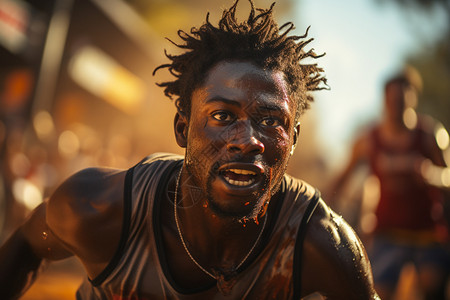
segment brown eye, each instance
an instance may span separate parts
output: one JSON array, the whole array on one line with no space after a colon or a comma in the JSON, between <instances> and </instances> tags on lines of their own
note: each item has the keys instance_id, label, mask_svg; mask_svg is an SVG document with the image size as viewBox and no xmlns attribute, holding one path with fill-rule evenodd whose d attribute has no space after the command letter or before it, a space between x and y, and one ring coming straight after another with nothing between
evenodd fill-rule
<instances>
[{"instance_id":1,"label":"brown eye","mask_svg":"<svg viewBox=\"0 0 450 300\"><path fill-rule=\"evenodd\" d=\"M268 117L263 119L262 119L260 123L261 125L271 127L275 127L279 125L280 125L280 123L278 119L270 117Z\"/></svg>"},{"instance_id":2,"label":"brown eye","mask_svg":"<svg viewBox=\"0 0 450 300\"><path fill-rule=\"evenodd\" d=\"M216 112L212 114L212 116L215 120L220 121L231 121L232 119L232 115L226 112L220 111L221 112Z\"/></svg>"}]
</instances>

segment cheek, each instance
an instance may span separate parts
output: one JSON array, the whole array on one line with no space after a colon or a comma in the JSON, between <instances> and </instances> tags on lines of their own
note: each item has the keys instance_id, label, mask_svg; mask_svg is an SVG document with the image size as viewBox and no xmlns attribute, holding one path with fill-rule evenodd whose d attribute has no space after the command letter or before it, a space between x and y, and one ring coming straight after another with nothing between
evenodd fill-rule
<instances>
[{"instance_id":1,"label":"cheek","mask_svg":"<svg viewBox=\"0 0 450 300\"><path fill-rule=\"evenodd\" d=\"M276 138L271 138L266 141L266 150L268 155L269 163L274 166L284 166L287 162L289 158L292 145L293 144L292 139L289 134L284 131L277 133Z\"/></svg>"},{"instance_id":2,"label":"cheek","mask_svg":"<svg viewBox=\"0 0 450 300\"><path fill-rule=\"evenodd\" d=\"M292 136L287 133L283 131L283 135L282 133L278 138L278 143L280 148L287 151L288 150L289 150L293 143Z\"/></svg>"},{"instance_id":3,"label":"cheek","mask_svg":"<svg viewBox=\"0 0 450 300\"><path fill-rule=\"evenodd\" d=\"M192 124L190 132L191 133L188 138L188 143L186 149L186 157L190 162L191 164L196 163L200 167L210 167L211 164L216 161L223 143L223 139L220 138L221 134L212 130L207 125L206 120L200 120L202 121Z\"/></svg>"}]
</instances>

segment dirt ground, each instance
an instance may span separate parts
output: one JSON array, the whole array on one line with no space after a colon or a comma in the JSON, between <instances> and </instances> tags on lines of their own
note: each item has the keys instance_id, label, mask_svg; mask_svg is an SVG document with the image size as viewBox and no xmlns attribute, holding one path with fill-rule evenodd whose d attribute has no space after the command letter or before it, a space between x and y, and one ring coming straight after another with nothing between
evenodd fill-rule
<instances>
[{"instance_id":1,"label":"dirt ground","mask_svg":"<svg viewBox=\"0 0 450 300\"><path fill-rule=\"evenodd\" d=\"M81 265L74 257L60 262L52 262L40 275L36 281L31 287L19 300L74 300L77 288L81 283L84 278L85 274Z\"/></svg>"}]
</instances>

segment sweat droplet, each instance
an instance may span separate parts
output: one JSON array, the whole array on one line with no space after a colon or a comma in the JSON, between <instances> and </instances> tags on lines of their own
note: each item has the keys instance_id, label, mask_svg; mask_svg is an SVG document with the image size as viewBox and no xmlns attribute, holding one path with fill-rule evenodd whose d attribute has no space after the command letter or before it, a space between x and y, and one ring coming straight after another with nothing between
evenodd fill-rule
<instances>
[{"instance_id":1,"label":"sweat droplet","mask_svg":"<svg viewBox=\"0 0 450 300\"><path fill-rule=\"evenodd\" d=\"M48 238L48 233L44 231L42 233L42 239L45 240Z\"/></svg>"}]
</instances>

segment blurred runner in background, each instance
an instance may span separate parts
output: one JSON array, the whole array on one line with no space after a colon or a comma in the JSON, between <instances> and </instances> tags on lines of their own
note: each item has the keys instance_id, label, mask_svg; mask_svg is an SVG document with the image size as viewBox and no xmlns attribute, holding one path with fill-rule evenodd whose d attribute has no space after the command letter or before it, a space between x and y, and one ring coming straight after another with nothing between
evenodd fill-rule
<instances>
[{"instance_id":1,"label":"blurred runner in background","mask_svg":"<svg viewBox=\"0 0 450 300\"><path fill-rule=\"evenodd\" d=\"M443 126L430 117L417 114L415 110L422 85L420 74L414 68L406 67L401 73L388 80L385 85L384 113L381 121L360 136L355 142L349 163L333 184L330 193L333 199L337 198L346 182L358 166L365 163L370 167L371 173L378 177L379 191L379 201L375 211L376 221L373 238L369 253L373 267L376 288L381 298L387 300L392 299L403 267L408 263L414 263L417 270L420 289L426 299L445 299L445 288L450 268L447 225L443 215L443 206L444 194L442 189L448 189L448 178L450 174L443 156L443 151L448 145L448 135ZM439 140L436 133L444 138Z\"/></svg>"}]
</instances>

